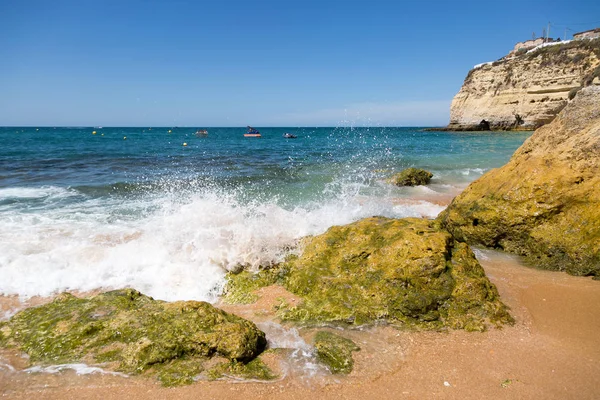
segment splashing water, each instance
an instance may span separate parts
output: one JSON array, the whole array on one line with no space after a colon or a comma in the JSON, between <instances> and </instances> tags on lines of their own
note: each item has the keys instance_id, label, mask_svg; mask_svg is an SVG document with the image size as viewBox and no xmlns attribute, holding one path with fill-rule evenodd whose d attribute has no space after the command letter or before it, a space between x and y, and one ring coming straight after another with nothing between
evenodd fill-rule
<instances>
[{"instance_id":1,"label":"splashing water","mask_svg":"<svg viewBox=\"0 0 600 400\"><path fill-rule=\"evenodd\" d=\"M210 128L208 137L200 139L183 129L166 134L168 129L104 128L99 136L84 128L50 130L25 128L18 131L0 129L0 206L0 295L49 296L64 290L88 291L132 287L161 300L215 300L222 290L225 272L242 267L252 269L282 261L300 237L322 233L331 226L345 224L374 215L393 217L435 217L444 207L434 201L439 194L452 193L485 170L503 163L526 136L513 136L502 146L496 136L453 136L447 133L428 133L406 128L294 130L299 138L293 141L281 140L281 132L262 129L263 139L248 141L233 128ZM426 188L395 188L384 182L387 176L407 166L425 167L434 172L434 181ZM181 145L183 138L189 144L184 150Z\"/></svg>"}]
</instances>

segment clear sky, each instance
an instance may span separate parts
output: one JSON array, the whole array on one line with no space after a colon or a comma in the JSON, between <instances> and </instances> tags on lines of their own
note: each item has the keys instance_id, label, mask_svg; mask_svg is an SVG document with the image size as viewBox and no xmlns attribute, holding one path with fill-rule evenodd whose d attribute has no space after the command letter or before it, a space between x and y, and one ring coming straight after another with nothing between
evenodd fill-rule
<instances>
[{"instance_id":1,"label":"clear sky","mask_svg":"<svg viewBox=\"0 0 600 400\"><path fill-rule=\"evenodd\" d=\"M550 36L563 38L566 27L569 38L572 33L600 26L600 0L543 1L531 0L460 1L346 0L213 0L209 1L93 0L0 0L0 125L55 126L329 126L350 125L425 126L444 125L448 122L450 103L472 65L501 58L519 41L531 38L533 31L539 36L550 21Z\"/></svg>"}]
</instances>

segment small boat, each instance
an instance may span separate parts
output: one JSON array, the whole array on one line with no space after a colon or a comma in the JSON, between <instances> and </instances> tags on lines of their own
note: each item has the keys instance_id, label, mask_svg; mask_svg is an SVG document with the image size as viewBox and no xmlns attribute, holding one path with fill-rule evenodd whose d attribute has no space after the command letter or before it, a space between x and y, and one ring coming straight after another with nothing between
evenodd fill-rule
<instances>
[{"instance_id":1,"label":"small boat","mask_svg":"<svg viewBox=\"0 0 600 400\"><path fill-rule=\"evenodd\" d=\"M197 136L203 136L208 135L208 131L206 130L197 130L196 133Z\"/></svg>"},{"instance_id":2,"label":"small boat","mask_svg":"<svg viewBox=\"0 0 600 400\"><path fill-rule=\"evenodd\" d=\"M283 138L292 139L297 138L297 136L291 133L287 133L287 132L283 134Z\"/></svg>"},{"instance_id":3,"label":"small boat","mask_svg":"<svg viewBox=\"0 0 600 400\"><path fill-rule=\"evenodd\" d=\"M244 137L261 137L261 135L259 131L249 126L247 126L248 131L244 135Z\"/></svg>"}]
</instances>

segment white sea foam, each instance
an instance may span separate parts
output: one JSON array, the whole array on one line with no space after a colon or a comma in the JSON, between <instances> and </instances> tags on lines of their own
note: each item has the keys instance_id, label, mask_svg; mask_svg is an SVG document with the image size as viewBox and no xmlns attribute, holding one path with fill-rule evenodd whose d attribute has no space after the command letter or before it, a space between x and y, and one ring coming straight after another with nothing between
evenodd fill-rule
<instances>
[{"instance_id":1,"label":"white sea foam","mask_svg":"<svg viewBox=\"0 0 600 400\"><path fill-rule=\"evenodd\" d=\"M412 188L414 189L414 190L423 194L437 194L439 193L430 187L423 185L419 185Z\"/></svg>"},{"instance_id":2,"label":"white sea foam","mask_svg":"<svg viewBox=\"0 0 600 400\"><path fill-rule=\"evenodd\" d=\"M128 375L119 372L107 371L101 368L97 367L92 367L85 364L74 363L72 364L63 364L48 366L46 367L36 366L25 369L24 372L33 373L46 373L55 374L61 372L65 370L73 370L77 375L98 374L104 374L124 377L128 377Z\"/></svg>"},{"instance_id":3,"label":"white sea foam","mask_svg":"<svg viewBox=\"0 0 600 400\"><path fill-rule=\"evenodd\" d=\"M0 370L6 370L11 372L15 372L16 371L14 367L9 364L3 363L0 362Z\"/></svg>"},{"instance_id":4,"label":"white sea foam","mask_svg":"<svg viewBox=\"0 0 600 400\"><path fill-rule=\"evenodd\" d=\"M0 321L9 319L18 312L20 311L20 308L13 308L4 312L0 317Z\"/></svg>"},{"instance_id":5,"label":"white sea foam","mask_svg":"<svg viewBox=\"0 0 600 400\"><path fill-rule=\"evenodd\" d=\"M5 209L0 213L0 294L20 296L26 298L33 296L49 296L65 290L89 291L93 290L132 287L158 299L171 300L188 299L214 301L221 291L226 271L242 266L253 268L282 260L288 249L301 237L321 233L331 226L350 223L361 218L377 215L392 217L418 216L433 217L441 210L439 206L424 202L407 205L394 205L392 197L358 195L360 186L347 185L338 189L340 194L317 204L308 204L290 209L283 208L274 201L241 202L235 194L216 190L197 193L183 200L171 191L160 196L148 196L134 200L119 198L90 199L38 210L34 213L21 210Z\"/></svg>"},{"instance_id":6,"label":"white sea foam","mask_svg":"<svg viewBox=\"0 0 600 400\"><path fill-rule=\"evenodd\" d=\"M325 375L327 370L317 361L314 347L305 342L296 328L287 329L280 325L273 322L266 322L257 324L259 328L265 332L268 339L268 347L273 348L290 349L291 353L283 366L285 375L292 375L296 378L307 383L313 380L316 376Z\"/></svg>"},{"instance_id":7,"label":"white sea foam","mask_svg":"<svg viewBox=\"0 0 600 400\"><path fill-rule=\"evenodd\" d=\"M38 188L15 187L7 188L0 188L0 200L11 199L31 199L53 197L66 197L75 194L75 192L71 190L53 186L45 186Z\"/></svg>"},{"instance_id":8,"label":"white sea foam","mask_svg":"<svg viewBox=\"0 0 600 400\"><path fill-rule=\"evenodd\" d=\"M407 205L399 205L394 207L395 211L403 217L420 217L435 218L439 213L443 211L446 207L435 204L425 201L418 201L413 204Z\"/></svg>"},{"instance_id":9,"label":"white sea foam","mask_svg":"<svg viewBox=\"0 0 600 400\"><path fill-rule=\"evenodd\" d=\"M462 175L467 176L468 176L472 174L482 175L485 171L484 169L480 168L467 168L460 171Z\"/></svg>"}]
</instances>

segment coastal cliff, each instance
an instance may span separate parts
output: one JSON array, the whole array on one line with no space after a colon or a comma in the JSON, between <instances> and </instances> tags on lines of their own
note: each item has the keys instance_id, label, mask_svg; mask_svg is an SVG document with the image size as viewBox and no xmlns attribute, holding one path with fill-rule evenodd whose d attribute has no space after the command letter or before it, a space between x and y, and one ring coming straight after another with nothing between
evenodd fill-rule
<instances>
[{"instance_id":1,"label":"coastal cliff","mask_svg":"<svg viewBox=\"0 0 600 400\"><path fill-rule=\"evenodd\" d=\"M575 275L592 275L600 278L600 86L583 88L551 123L538 129L515 153L509 162L501 168L492 170L473 183L453 201L437 220L458 240L500 249L524 256L528 262L537 267L554 270L562 270Z\"/></svg>"},{"instance_id":2,"label":"coastal cliff","mask_svg":"<svg viewBox=\"0 0 600 400\"><path fill-rule=\"evenodd\" d=\"M451 103L450 122L446 129L451 130L533 130L553 120L579 88L600 83L600 38L592 40L576 40L543 45L530 50L521 49L495 62L485 63L475 67L469 72L460 90Z\"/></svg>"}]
</instances>

